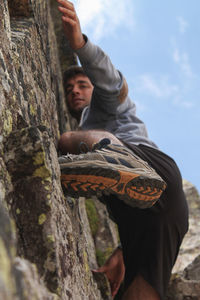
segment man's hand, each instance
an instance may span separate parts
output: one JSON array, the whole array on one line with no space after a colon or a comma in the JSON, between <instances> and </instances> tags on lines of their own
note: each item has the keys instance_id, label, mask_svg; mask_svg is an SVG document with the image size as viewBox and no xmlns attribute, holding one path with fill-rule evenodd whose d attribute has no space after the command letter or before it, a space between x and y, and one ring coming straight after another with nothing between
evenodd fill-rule
<instances>
[{"instance_id":1,"label":"man's hand","mask_svg":"<svg viewBox=\"0 0 200 300\"><path fill-rule=\"evenodd\" d=\"M96 270L93 270L93 272L102 273L104 273L107 277L109 281L111 289L112 296L114 297L117 293L120 286L124 278L125 270L123 258L122 251L121 249L117 248L109 258L103 266Z\"/></svg>"},{"instance_id":2,"label":"man's hand","mask_svg":"<svg viewBox=\"0 0 200 300\"><path fill-rule=\"evenodd\" d=\"M57 0L57 1L61 6L58 7L59 11L63 14L62 18L64 27L64 31L67 38L72 49L76 50L84 46L85 42L85 41L82 34L80 26L80 23L73 5L74 4L69 1L65 0Z\"/></svg>"}]
</instances>

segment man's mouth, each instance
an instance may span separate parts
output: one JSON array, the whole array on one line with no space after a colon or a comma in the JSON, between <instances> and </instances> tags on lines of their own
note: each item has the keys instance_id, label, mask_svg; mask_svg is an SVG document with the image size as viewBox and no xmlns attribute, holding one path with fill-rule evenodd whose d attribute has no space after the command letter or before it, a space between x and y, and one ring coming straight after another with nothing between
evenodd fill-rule
<instances>
[{"instance_id":1,"label":"man's mouth","mask_svg":"<svg viewBox=\"0 0 200 300\"><path fill-rule=\"evenodd\" d=\"M83 100L85 99L78 98L73 98L73 103L77 103L85 101Z\"/></svg>"}]
</instances>

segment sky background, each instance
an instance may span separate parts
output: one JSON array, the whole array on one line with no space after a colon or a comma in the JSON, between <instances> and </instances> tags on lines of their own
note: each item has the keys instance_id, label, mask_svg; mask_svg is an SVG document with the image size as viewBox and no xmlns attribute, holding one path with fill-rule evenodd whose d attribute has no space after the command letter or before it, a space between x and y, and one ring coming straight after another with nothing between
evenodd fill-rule
<instances>
[{"instance_id":1,"label":"sky background","mask_svg":"<svg viewBox=\"0 0 200 300\"><path fill-rule=\"evenodd\" d=\"M158 145L160 149L174 158L178 165L184 178L194 184L200 193L200 70L200 20L199 16L200 10L200 0L170 0L166 1L154 0L72 0L77 11L83 31L93 42L98 44L110 57L115 66L123 73L127 80L129 87L129 94L137 106L137 114L145 123L148 129L149 137Z\"/></svg>"}]
</instances>

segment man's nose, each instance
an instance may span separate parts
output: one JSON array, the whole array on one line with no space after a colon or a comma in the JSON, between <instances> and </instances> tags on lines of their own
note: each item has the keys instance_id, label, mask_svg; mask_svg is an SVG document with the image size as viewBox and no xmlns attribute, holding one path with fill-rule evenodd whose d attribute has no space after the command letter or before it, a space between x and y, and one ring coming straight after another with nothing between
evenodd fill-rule
<instances>
[{"instance_id":1,"label":"man's nose","mask_svg":"<svg viewBox=\"0 0 200 300\"><path fill-rule=\"evenodd\" d=\"M80 92L80 88L79 90L78 86L74 86L72 90L72 94L79 94Z\"/></svg>"}]
</instances>

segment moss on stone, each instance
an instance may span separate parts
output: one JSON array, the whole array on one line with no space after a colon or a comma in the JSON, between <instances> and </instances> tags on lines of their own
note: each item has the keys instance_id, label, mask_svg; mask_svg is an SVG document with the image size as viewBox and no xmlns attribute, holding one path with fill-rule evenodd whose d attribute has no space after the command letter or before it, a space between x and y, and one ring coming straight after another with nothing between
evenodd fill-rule
<instances>
[{"instance_id":1,"label":"moss on stone","mask_svg":"<svg viewBox=\"0 0 200 300\"><path fill-rule=\"evenodd\" d=\"M90 268L88 262L88 256L86 251L84 249L83 253L83 255L84 267L87 274L90 270Z\"/></svg>"},{"instance_id":2,"label":"moss on stone","mask_svg":"<svg viewBox=\"0 0 200 300\"><path fill-rule=\"evenodd\" d=\"M60 286L55 290L57 291L55 291L57 295L55 296L59 295L57 296L61 296L62 291ZM57 298L56 297L56 299L57 299Z\"/></svg>"},{"instance_id":3,"label":"moss on stone","mask_svg":"<svg viewBox=\"0 0 200 300\"><path fill-rule=\"evenodd\" d=\"M50 190L50 186L49 185L45 185L44 188L45 190L49 191Z\"/></svg>"},{"instance_id":4,"label":"moss on stone","mask_svg":"<svg viewBox=\"0 0 200 300\"><path fill-rule=\"evenodd\" d=\"M0 272L1 278L2 278L5 285L5 286L11 290L14 288L12 288L11 271L11 259L8 255L7 249L6 248L4 243L0 238Z\"/></svg>"},{"instance_id":5,"label":"moss on stone","mask_svg":"<svg viewBox=\"0 0 200 300\"><path fill-rule=\"evenodd\" d=\"M30 113L33 117L34 116L36 115L36 111L32 104L30 104Z\"/></svg>"},{"instance_id":6,"label":"moss on stone","mask_svg":"<svg viewBox=\"0 0 200 300\"><path fill-rule=\"evenodd\" d=\"M98 265L101 266L104 264L105 260L103 251L99 249L96 249L96 256Z\"/></svg>"},{"instance_id":7,"label":"moss on stone","mask_svg":"<svg viewBox=\"0 0 200 300\"><path fill-rule=\"evenodd\" d=\"M36 177L45 178L46 181L49 176L50 179L50 174L51 176L50 171L46 168L47 167L43 165L43 166L40 167L35 170L33 174L33 177Z\"/></svg>"},{"instance_id":8,"label":"moss on stone","mask_svg":"<svg viewBox=\"0 0 200 300\"><path fill-rule=\"evenodd\" d=\"M7 135L11 133L12 131L12 127L13 123L12 114L9 110L6 110L4 116L5 119L4 120L3 126L4 134Z\"/></svg>"},{"instance_id":9,"label":"moss on stone","mask_svg":"<svg viewBox=\"0 0 200 300\"><path fill-rule=\"evenodd\" d=\"M45 214L41 214L38 219L39 226L40 225L42 225L46 220L46 215Z\"/></svg>"},{"instance_id":10,"label":"moss on stone","mask_svg":"<svg viewBox=\"0 0 200 300\"><path fill-rule=\"evenodd\" d=\"M108 247L105 251L99 250L101 249L96 249L96 254L97 262L99 266L102 266L110 256L112 253L114 249L112 247Z\"/></svg>"},{"instance_id":11,"label":"moss on stone","mask_svg":"<svg viewBox=\"0 0 200 300\"><path fill-rule=\"evenodd\" d=\"M54 243L55 241L55 237L52 235L47 235L47 242L50 243Z\"/></svg>"},{"instance_id":12,"label":"moss on stone","mask_svg":"<svg viewBox=\"0 0 200 300\"><path fill-rule=\"evenodd\" d=\"M86 207L86 210L90 226L93 238L96 234L98 229L99 224L99 220L95 205L92 199L86 199L85 203Z\"/></svg>"},{"instance_id":13,"label":"moss on stone","mask_svg":"<svg viewBox=\"0 0 200 300\"><path fill-rule=\"evenodd\" d=\"M45 159L45 153L42 151L38 152L37 152L35 156L33 158L33 164L36 165L42 165L44 163Z\"/></svg>"},{"instance_id":14,"label":"moss on stone","mask_svg":"<svg viewBox=\"0 0 200 300\"><path fill-rule=\"evenodd\" d=\"M19 208L16 209L16 213L18 216L21 212Z\"/></svg>"}]
</instances>

